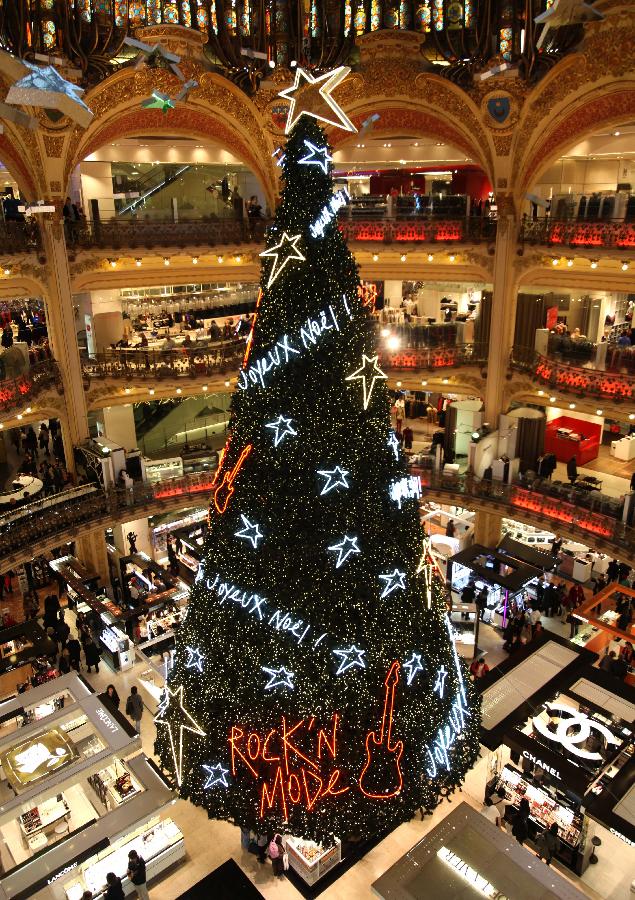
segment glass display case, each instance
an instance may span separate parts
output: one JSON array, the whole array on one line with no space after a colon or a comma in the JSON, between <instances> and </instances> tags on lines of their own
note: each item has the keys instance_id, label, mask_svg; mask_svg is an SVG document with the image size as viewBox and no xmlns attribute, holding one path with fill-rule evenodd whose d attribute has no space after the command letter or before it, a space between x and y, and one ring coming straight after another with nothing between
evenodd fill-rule
<instances>
[{"instance_id":1,"label":"glass display case","mask_svg":"<svg viewBox=\"0 0 635 900\"><path fill-rule=\"evenodd\" d=\"M109 809L115 809L143 791L143 787L120 759L115 758L111 764L88 778L89 782L97 794L103 805Z\"/></svg>"},{"instance_id":2,"label":"glass display case","mask_svg":"<svg viewBox=\"0 0 635 900\"><path fill-rule=\"evenodd\" d=\"M183 836L177 825L169 818L161 821L156 817L133 832L117 841L97 855L82 863L72 872L72 876L62 884L67 900L81 900L84 891L91 890L95 899L102 897L107 873L111 871L121 874L127 871L129 850L135 849L146 861L146 872L148 881L184 855L184 847ZM129 892L130 884L127 877L122 878L125 893Z\"/></svg>"},{"instance_id":3,"label":"glass display case","mask_svg":"<svg viewBox=\"0 0 635 900\"><path fill-rule=\"evenodd\" d=\"M573 849L578 847L581 840L583 828L583 816L569 807L563 805L551 796L548 792L526 780L520 772L507 764L501 772L496 790L500 796L504 796L508 803L518 809L521 799L526 798L530 805L530 818L542 829L548 828L555 821L558 826L558 836Z\"/></svg>"},{"instance_id":4,"label":"glass display case","mask_svg":"<svg viewBox=\"0 0 635 900\"><path fill-rule=\"evenodd\" d=\"M288 835L285 839L286 850L288 854L290 867L309 885L313 885L331 869L341 861L341 843L338 839L335 844L325 849L320 845L312 841L298 838Z\"/></svg>"}]
</instances>

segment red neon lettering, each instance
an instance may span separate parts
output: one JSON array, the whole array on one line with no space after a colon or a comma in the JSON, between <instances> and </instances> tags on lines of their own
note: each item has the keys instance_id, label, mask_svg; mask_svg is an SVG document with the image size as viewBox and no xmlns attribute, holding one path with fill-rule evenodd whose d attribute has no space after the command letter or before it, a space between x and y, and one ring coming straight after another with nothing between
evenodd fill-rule
<instances>
[{"instance_id":1,"label":"red neon lettering","mask_svg":"<svg viewBox=\"0 0 635 900\"><path fill-rule=\"evenodd\" d=\"M328 785L322 796L325 796L329 794L333 796L338 796L350 790L349 786L341 788L340 790L335 790L338 781L341 773L340 769L335 769L330 777Z\"/></svg>"},{"instance_id":2,"label":"red neon lettering","mask_svg":"<svg viewBox=\"0 0 635 900\"><path fill-rule=\"evenodd\" d=\"M277 770L270 795L266 782L263 784L261 794L260 817L263 817L265 798L267 803L267 807L271 809L275 801L275 797L276 791L279 787L281 802L285 821L288 817L288 814L284 789L282 770L280 765Z\"/></svg>"},{"instance_id":3,"label":"red neon lettering","mask_svg":"<svg viewBox=\"0 0 635 900\"><path fill-rule=\"evenodd\" d=\"M323 740L333 759L335 759L336 753L336 734L339 717L336 712L333 716L333 728L332 739L331 743L323 729L320 729L318 736L318 758L321 759L322 747Z\"/></svg>"},{"instance_id":4,"label":"red neon lettering","mask_svg":"<svg viewBox=\"0 0 635 900\"><path fill-rule=\"evenodd\" d=\"M298 778L295 774L291 774L289 778L288 789L289 797L292 803L298 803L301 798L301 788L300 783Z\"/></svg>"},{"instance_id":5,"label":"red neon lettering","mask_svg":"<svg viewBox=\"0 0 635 900\"><path fill-rule=\"evenodd\" d=\"M257 759L261 749L260 738L258 734L254 732L249 734L247 741L247 751L248 755L251 760L255 760ZM255 739L256 748L254 753L252 751L252 739Z\"/></svg>"},{"instance_id":6,"label":"red neon lettering","mask_svg":"<svg viewBox=\"0 0 635 900\"><path fill-rule=\"evenodd\" d=\"M310 771L308 771L303 768L301 769L308 811L310 811L318 800L323 784L323 782L320 776ZM307 775L308 775L315 779L319 783L316 791L314 795L311 795L307 781Z\"/></svg>"},{"instance_id":7,"label":"red neon lettering","mask_svg":"<svg viewBox=\"0 0 635 900\"><path fill-rule=\"evenodd\" d=\"M263 761L270 762L280 761L280 757L267 756L269 740L270 740L272 736L276 734L276 729L271 729L266 738L265 739L262 749L262 757Z\"/></svg>"},{"instance_id":8,"label":"red neon lettering","mask_svg":"<svg viewBox=\"0 0 635 900\"><path fill-rule=\"evenodd\" d=\"M288 749L302 759L309 765L316 769L318 768L315 762L309 759L293 744L288 740L300 727L303 723L304 719L299 722L291 729L287 732L286 720L283 715L282 719L283 731L282 738L285 762L285 771L287 775L289 772L288 753Z\"/></svg>"},{"instance_id":9,"label":"red neon lettering","mask_svg":"<svg viewBox=\"0 0 635 900\"><path fill-rule=\"evenodd\" d=\"M257 772L253 767L249 761L242 752L236 748L236 741L245 736L243 730L236 726L232 726L229 740L231 747L232 775L236 776L236 762L235 757L238 756L245 764L256 779L258 776Z\"/></svg>"}]
</instances>

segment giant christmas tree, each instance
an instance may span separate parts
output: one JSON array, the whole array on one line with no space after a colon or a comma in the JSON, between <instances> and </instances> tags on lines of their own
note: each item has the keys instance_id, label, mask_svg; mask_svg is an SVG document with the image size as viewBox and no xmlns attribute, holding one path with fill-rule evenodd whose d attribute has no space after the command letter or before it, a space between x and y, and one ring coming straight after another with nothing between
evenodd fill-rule
<instances>
[{"instance_id":1,"label":"giant christmas tree","mask_svg":"<svg viewBox=\"0 0 635 900\"><path fill-rule=\"evenodd\" d=\"M333 191L330 150L317 118L352 128L329 94L338 73L315 80L299 71L290 99L290 131L282 166L286 187L262 257L261 296L233 401L231 430L214 483L204 555L176 647L175 662L157 717L157 750L183 796L207 809L210 817L230 820L261 832L271 829L320 840L378 833L409 819L418 808L432 809L440 796L459 784L478 752L478 708L455 649L444 603L433 591L421 562L423 537L416 494L390 423L387 379L378 363L374 322L359 298L357 267L337 227L336 210L347 198Z\"/></svg>"}]
</instances>

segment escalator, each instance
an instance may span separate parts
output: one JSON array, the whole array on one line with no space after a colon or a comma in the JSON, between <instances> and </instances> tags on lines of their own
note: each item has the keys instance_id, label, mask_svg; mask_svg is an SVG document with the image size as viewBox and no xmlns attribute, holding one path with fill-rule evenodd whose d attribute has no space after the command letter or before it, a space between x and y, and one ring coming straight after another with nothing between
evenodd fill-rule
<instances>
[{"instance_id":1,"label":"escalator","mask_svg":"<svg viewBox=\"0 0 635 900\"><path fill-rule=\"evenodd\" d=\"M116 210L116 216L123 216L127 214L135 214L146 202L150 198L154 196L162 190L174 183L174 181L192 168L192 164L185 164L181 165L166 165L155 167L131 184L129 190L138 191L140 195Z\"/></svg>"}]
</instances>

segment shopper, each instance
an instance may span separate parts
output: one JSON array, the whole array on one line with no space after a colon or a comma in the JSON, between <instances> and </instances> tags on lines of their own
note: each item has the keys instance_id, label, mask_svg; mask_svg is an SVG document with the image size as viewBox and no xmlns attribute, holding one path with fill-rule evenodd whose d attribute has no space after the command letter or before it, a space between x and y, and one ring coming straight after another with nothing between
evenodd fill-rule
<instances>
[{"instance_id":1,"label":"shopper","mask_svg":"<svg viewBox=\"0 0 635 900\"><path fill-rule=\"evenodd\" d=\"M526 841L529 833L529 819L530 809L528 800L523 797L520 802L519 809L517 810L513 821L512 834L521 845Z\"/></svg>"},{"instance_id":2,"label":"shopper","mask_svg":"<svg viewBox=\"0 0 635 900\"><path fill-rule=\"evenodd\" d=\"M539 857L544 860L547 865L550 865L553 857L559 851L560 841L558 834L558 825L554 821L549 827L542 832L537 841L537 845L539 853Z\"/></svg>"},{"instance_id":3,"label":"shopper","mask_svg":"<svg viewBox=\"0 0 635 900\"><path fill-rule=\"evenodd\" d=\"M616 658L616 655L614 651L608 651L603 657L599 664L599 668L604 671L608 673L612 673L613 668L613 664Z\"/></svg>"},{"instance_id":4,"label":"shopper","mask_svg":"<svg viewBox=\"0 0 635 900\"><path fill-rule=\"evenodd\" d=\"M58 663L58 669L61 675L68 674L71 670L71 662L68 648L64 647L60 655Z\"/></svg>"},{"instance_id":5,"label":"shopper","mask_svg":"<svg viewBox=\"0 0 635 900\"><path fill-rule=\"evenodd\" d=\"M454 537L456 529L455 524L453 519L449 519L446 528L445 534L449 537Z\"/></svg>"},{"instance_id":6,"label":"shopper","mask_svg":"<svg viewBox=\"0 0 635 900\"><path fill-rule=\"evenodd\" d=\"M136 686L132 686L130 694L127 699L125 709L126 715L134 721L136 731L140 734L140 729L143 712L143 702Z\"/></svg>"},{"instance_id":7,"label":"shopper","mask_svg":"<svg viewBox=\"0 0 635 900\"><path fill-rule=\"evenodd\" d=\"M79 641L75 638L70 638L67 643L67 649L68 647L70 661L72 668L78 672L80 671L80 661L81 647Z\"/></svg>"},{"instance_id":8,"label":"shopper","mask_svg":"<svg viewBox=\"0 0 635 900\"><path fill-rule=\"evenodd\" d=\"M146 867L144 859L135 850L131 850L128 855L128 869L127 873L130 880L136 889L139 900L149 900L149 894L146 885Z\"/></svg>"},{"instance_id":9,"label":"shopper","mask_svg":"<svg viewBox=\"0 0 635 900\"><path fill-rule=\"evenodd\" d=\"M619 563L615 558L608 564L607 571L607 576L609 582L617 581L619 576L620 568Z\"/></svg>"},{"instance_id":10,"label":"shopper","mask_svg":"<svg viewBox=\"0 0 635 900\"><path fill-rule=\"evenodd\" d=\"M477 680L485 675L489 672L489 668L486 663L483 657L480 657L472 662L469 670L474 679Z\"/></svg>"},{"instance_id":11,"label":"shopper","mask_svg":"<svg viewBox=\"0 0 635 900\"><path fill-rule=\"evenodd\" d=\"M257 849L258 859L259 863L265 864L266 858L267 846L269 842L267 834L259 834L256 841L258 850Z\"/></svg>"},{"instance_id":12,"label":"shopper","mask_svg":"<svg viewBox=\"0 0 635 900\"><path fill-rule=\"evenodd\" d=\"M574 484L578 476L576 456L572 456L567 463L567 475L572 485Z\"/></svg>"},{"instance_id":13,"label":"shopper","mask_svg":"<svg viewBox=\"0 0 635 900\"><path fill-rule=\"evenodd\" d=\"M84 650L88 674L94 665L95 673L99 673L99 668L100 652L98 647L95 643L90 635L89 636L84 645Z\"/></svg>"},{"instance_id":14,"label":"shopper","mask_svg":"<svg viewBox=\"0 0 635 900\"><path fill-rule=\"evenodd\" d=\"M113 683L107 686L105 693L100 696L107 705L109 705L118 711L120 704L120 698Z\"/></svg>"},{"instance_id":15,"label":"shopper","mask_svg":"<svg viewBox=\"0 0 635 900\"><path fill-rule=\"evenodd\" d=\"M115 873L109 872L106 876L106 886L104 892L104 900L124 900L124 893L121 880Z\"/></svg>"},{"instance_id":16,"label":"shopper","mask_svg":"<svg viewBox=\"0 0 635 900\"><path fill-rule=\"evenodd\" d=\"M59 618L55 627L56 640L60 643L62 650L65 648L70 635L70 628L64 619L64 611L60 609Z\"/></svg>"},{"instance_id":17,"label":"shopper","mask_svg":"<svg viewBox=\"0 0 635 900\"><path fill-rule=\"evenodd\" d=\"M482 811L484 816L498 828L502 827L504 816L504 806L503 799L497 793L493 793L486 803L485 807Z\"/></svg>"},{"instance_id":18,"label":"shopper","mask_svg":"<svg viewBox=\"0 0 635 900\"><path fill-rule=\"evenodd\" d=\"M269 853L272 863L272 870L275 877L284 877L284 871L283 860L284 848L281 836L277 833L269 844Z\"/></svg>"}]
</instances>

